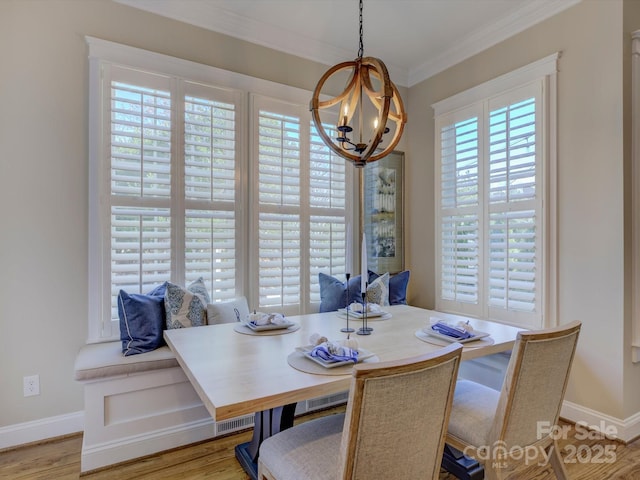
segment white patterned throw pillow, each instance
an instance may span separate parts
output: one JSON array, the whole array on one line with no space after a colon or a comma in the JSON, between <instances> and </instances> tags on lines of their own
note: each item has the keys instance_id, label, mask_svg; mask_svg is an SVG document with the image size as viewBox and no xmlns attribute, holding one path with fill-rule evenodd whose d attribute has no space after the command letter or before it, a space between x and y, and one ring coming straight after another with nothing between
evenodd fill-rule
<instances>
[{"instance_id":1,"label":"white patterned throw pillow","mask_svg":"<svg viewBox=\"0 0 640 480\"><path fill-rule=\"evenodd\" d=\"M368 285L366 294L367 302L377 304L381 306L389 306L389 273L385 273L375 279L372 283Z\"/></svg>"},{"instance_id":2,"label":"white patterned throw pillow","mask_svg":"<svg viewBox=\"0 0 640 480\"><path fill-rule=\"evenodd\" d=\"M246 322L249 318L249 309L246 297L240 297L231 301L222 302L210 304L207 305L207 323L210 325L237 322Z\"/></svg>"},{"instance_id":3,"label":"white patterned throw pillow","mask_svg":"<svg viewBox=\"0 0 640 480\"><path fill-rule=\"evenodd\" d=\"M166 324L166 329L172 329L206 325L206 307L210 300L208 292L204 283L203 278L200 278L186 288L167 282L165 298Z\"/></svg>"}]
</instances>

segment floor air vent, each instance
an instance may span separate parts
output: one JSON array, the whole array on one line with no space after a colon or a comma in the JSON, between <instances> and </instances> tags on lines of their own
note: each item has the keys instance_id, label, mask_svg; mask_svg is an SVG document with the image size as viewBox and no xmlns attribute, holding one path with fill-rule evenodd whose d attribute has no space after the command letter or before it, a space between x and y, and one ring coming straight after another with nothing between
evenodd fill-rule
<instances>
[{"instance_id":1,"label":"floor air vent","mask_svg":"<svg viewBox=\"0 0 640 480\"><path fill-rule=\"evenodd\" d=\"M254 414L250 414L244 416L218 422L215 423L216 436L233 432L251 427L254 425Z\"/></svg>"},{"instance_id":2,"label":"floor air vent","mask_svg":"<svg viewBox=\"0 0 640 480\"><path fill-rule=\"evenodd\" d=\"M348 392L340 392L340 393L332 395L317 398L309 400L307 400L307 411L310 411L323 408L341 403L345 403L348 399Z\"/></svg>"}]
</instances>

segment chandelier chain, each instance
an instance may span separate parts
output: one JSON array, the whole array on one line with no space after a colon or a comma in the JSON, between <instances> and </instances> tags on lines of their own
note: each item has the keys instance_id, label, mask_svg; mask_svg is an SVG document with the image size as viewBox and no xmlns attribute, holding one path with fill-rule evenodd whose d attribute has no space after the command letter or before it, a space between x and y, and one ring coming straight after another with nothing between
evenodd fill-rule
<instances>
[{"instance_id":1,"label":"chandelier chain","mask_svg":"<svg viewBox=\"0 0 640 480\"><path fill-rule=\"evenodd\" d=\"M401 137L406 121L406 114L398 91L391 81L386 67L380 59L372 57L364 57L363 0L359 0L359 44L358 57L352 62L343 62L330 68L319 81L314 91L310 106L314 125L324 144L341 157L351 162L358 168L362 168L368 163L376 161L388 155L397 145ZM335 75L336 79L346 74L348 79L345 89L339 96L320 101L324 84ZM384 141L383 136L391 132L393 126L393 133L379 150L378 146ZM335 128L328 129L327 122L334 122ZM321 118L320 110L326 110L325 120Z\"/></svg>"},{"instance_id":2,"label":"chandelier chain","mask_svg":"<svg viewBox=\"0 0 640 480\"><path fill-rule=\"evenodd\" d=\"M358 58L362 60L363 54L363 0L359 0L359 43Z\"/></svg>"}]
</instances>

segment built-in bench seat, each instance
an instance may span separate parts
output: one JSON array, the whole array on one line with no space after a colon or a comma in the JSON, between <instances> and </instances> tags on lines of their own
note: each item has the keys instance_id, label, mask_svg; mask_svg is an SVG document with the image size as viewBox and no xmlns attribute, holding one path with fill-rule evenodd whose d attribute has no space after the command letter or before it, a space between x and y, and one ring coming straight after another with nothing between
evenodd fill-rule
<instances>
[{"instance_id":1,"label":"built-in bench seat","mask_svg":"<svg viewBox=\"0 0 640 480\"><path fill-rule=\"evenodd\" d=\"M105 377L111 377L119 375L126 375L146 371L175 367L179 366L175 357L167 345L150 352L137 355L123 356L120 341L85 345L80 351L76 358L75 367L75 379L79 381L92 380Z\"/></svg>"},{"instance_id":2,"label":"built-in bench seat","mask_svg":"<svg viewBox=\"0 0 640 480\"><path fill-rule=\"evenodd\" d=\"M120 341L84 345L77 356L75 364L75 379L84 384L84 401L85 409L84 432L81 459L81 473L203 440L253 426L255 416L251 415L215 423L201 401L169 348L165 346L151 352L123 357ZM299 403L295 414L299 414L345 402L348 395L343 393Z\"/></svg>"},{"instance_id":3,"label":"built-in bench seat","mask_svg":"<svg viewBox=\"0 0 640 480\"><path fill-rule=\"evenodd\" d=\"M77 356L75 364L75 379L83 382L85 411L84 432L81 459L81 471L85 472L116 463L210 438L216 435L215 424L182 370L170 349L166 346L147 353L123 357L120 341L84 345Z\"/></svg>"}]
</instances>

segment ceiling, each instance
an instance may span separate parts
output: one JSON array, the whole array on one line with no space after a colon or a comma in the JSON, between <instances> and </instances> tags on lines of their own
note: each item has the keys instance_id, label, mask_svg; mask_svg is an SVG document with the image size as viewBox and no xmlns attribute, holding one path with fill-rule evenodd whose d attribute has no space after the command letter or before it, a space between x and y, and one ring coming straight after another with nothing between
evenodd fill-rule
<instances>
[{"instance_id":1,"label":"ceiling","mask_svg":"<svg viewBox=\"0 0 640 480\"><path fill-rule=\"evenodd\" d=\"M579 2L581 0L365 0L363 11L364 35L364 55L381 58L388 68L393 82L402 86L411 86ZM356 58L358 51L358 0L114 0L121 3L271 48L330 65Z\"/></svg>"}]
</instances>

